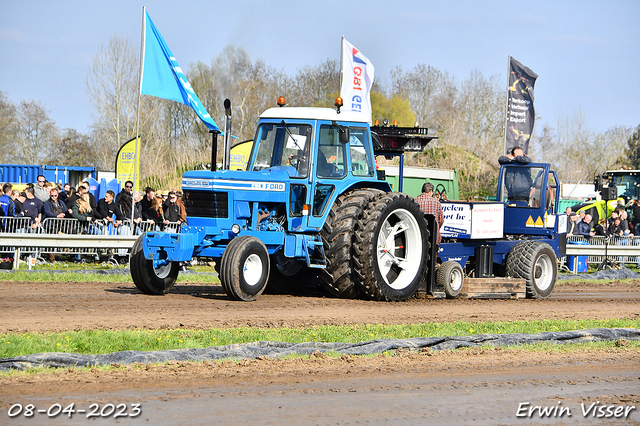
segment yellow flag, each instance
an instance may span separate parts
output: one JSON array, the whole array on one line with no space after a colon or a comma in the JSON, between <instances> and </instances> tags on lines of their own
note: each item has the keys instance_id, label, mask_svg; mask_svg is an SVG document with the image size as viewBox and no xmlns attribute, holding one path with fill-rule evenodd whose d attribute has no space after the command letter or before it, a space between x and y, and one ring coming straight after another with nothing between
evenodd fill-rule
<instances>
[{"instance_id":1,"label":"yellow flag","mask_svg":"<svg viewBox=\"0 0 640 426\"><path fill-rule=\"evenodd\" d=\"M117 154L115 168L116 178L120 187L123 187L125 182L129 180L136 184L135 180L136 162L136 138L134 137L122 145Z\"/></svg>"},{"instance_id":2,"label":"yellow flag","mask_svg":"<svg viewBox=\"0 0 640 426\"><path fill-rule=\"evenodd\" d=\"M240 143L231 148L230 153L230 170L246 170L250 155L253 144L253 140L247 140Z\"/></svg>"}]
</instances>

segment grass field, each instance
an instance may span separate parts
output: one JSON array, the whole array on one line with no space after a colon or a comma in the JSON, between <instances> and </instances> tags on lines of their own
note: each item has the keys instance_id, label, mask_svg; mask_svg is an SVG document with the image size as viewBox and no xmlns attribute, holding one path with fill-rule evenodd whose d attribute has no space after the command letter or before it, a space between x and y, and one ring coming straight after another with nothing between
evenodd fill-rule
<instances>
[{"instance_id":1,"label":"grass field","mask_svg":"<svg viewBox=\"0 0 640 426\"><path fill-rule=\"evenodd\" d=\"M266 329L245 327L241 328L200 330L130 330L124 331L96 330L71 331L63 333L16 333L0 334L0 357L11 357L36 353L59 352L90 354L101 354L127 350L148 351L191 348L201 348L259 341L276 341L298 343L315 341L320 342L339 342L352 343L378 339L391 338L401 339L423 337L464 336L489 333L501 334L553 332L597 328L640 328L640 320L620 319L611 320L547 320L504 322L477 322L433 323L390 325L371 324L362 326L323 326L297 329L291 328Z\"/></svg>"}]
</instances>

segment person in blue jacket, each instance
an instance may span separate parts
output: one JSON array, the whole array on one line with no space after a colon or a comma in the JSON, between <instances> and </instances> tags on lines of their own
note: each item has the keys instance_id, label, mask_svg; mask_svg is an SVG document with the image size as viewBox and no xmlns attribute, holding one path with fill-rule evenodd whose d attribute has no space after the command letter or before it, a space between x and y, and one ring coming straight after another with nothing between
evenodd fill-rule
<instances>
[{"instance_id":1,"label":"person in blue jacket","mask_svg":"<svg viewBox=\"0 0 640 426\"><path fill-rule=\"evenodd\" d=\"M510 167L505 170L504 178L504 182L509 201L528 201L533 183L529 168L524 168ZM523 153L522 147L515 147L505 156L501 156L498 160L501 165L507 164L522 165L530 164L531 159Z\"/></svg>"}]
</instances>

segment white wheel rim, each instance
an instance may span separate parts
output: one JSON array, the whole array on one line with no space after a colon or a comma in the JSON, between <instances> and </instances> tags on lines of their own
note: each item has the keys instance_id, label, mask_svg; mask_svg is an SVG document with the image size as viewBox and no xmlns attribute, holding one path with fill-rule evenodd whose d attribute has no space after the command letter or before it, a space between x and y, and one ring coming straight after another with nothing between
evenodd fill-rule
<instances>
[{"instance_id":1,"label":"white wheel rim","mask_svg":"<svg viewBox=\"0 0 640 426\"><path fill-rule=\"evenodd\" d=\"M404 289L412 283L419 271L422 255L422 237L418 223L414 216L408 211L404 209L398 209L390 213L385 219L381 226L377 241L377 260L379 270L386 284L396 290Z\"/></svg>"},{"instance_id":2,"label":"white wheel rim","mask_svg":"<svg viewBox=\"0 0 640 426\"><path fill-rule=\"evenodd\" d=\"M450 286L452 290L456 291L462 288L463 282L463 275L461 270L456 268L455 268L451 271L450 278Z\"/></svg>"},{"instance_id":3,"label":"white wheel rim","mask_svg":"<svg viewBox=\"0 0 640 426\"><path fill-rule=\"evenodd\" d=\"M247 285L252 286L257 285L260 280L262 276L263 270L263 266L262 259L256 254L252 254L247 257L244 263L243 268L243 278Z\"/></svg>"},{"instance_id":4,"label":"white wheel rim","mask_svg":"<svg viewBox=\"0 0 640 426\"><path fill-rule=\"evenodd\" d=\"M168 263L168 264L158 267L154 267L154 272L157 277L161 279L162 279L166 278L169 274L171 270L172 263Z\"/></svg>"},{"instance_id":5,"label":"white wheel rim","mask_svg":"<svg viewBox=\"0 0 640 426\"><path fill-rule=\"evenodd\" d=\"M552 283L553 277L553 265L551 260L548 255L542 254L537 260L533 270L534 277L534 281L536 286L539 290L544 291L548 289Z\"/></svg>"}]
</instances>

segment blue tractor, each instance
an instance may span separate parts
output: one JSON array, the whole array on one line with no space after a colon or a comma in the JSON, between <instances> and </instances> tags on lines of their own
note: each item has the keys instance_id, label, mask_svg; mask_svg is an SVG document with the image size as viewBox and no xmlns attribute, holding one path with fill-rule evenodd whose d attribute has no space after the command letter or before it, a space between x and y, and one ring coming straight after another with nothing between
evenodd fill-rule
<instances>
[{"instance_id":1,"label":"blue tractor","mask_svg":"<svg viewBox=\"0 0 640 426\"><path fill-rule=\"evenodd\" d=\"M379 176L375 166L375 155L423 150L434 137L428 136L427 128L371 127L362 114L340 111L341 101L337 100L336 109L283 107L267 109L260 117L246 171L225 169L229 150L226 142L223 170L215 170L215 160L211 170L186 172L183 176L183 196L188 218L179 233L149 232L139 237L131 251L130 268L134 283L144 294L164 294L174 285L182 263L196 257L213 259L225 292L231 298L244 301L253 301L262 294L268 284L303 285L309 271L319 278L328 291L342 298L366 297L377 300L406 300L415 294L433 257L429 224L417 203L407 195L391 191L389 184Z\"/></svg>"},{"instance_id":2,"label":"blue tractor","mask_svg":"<svg viewBox=\"0 0 640 426\"><path fill-rule=\"evenodd\" d=\"M433 138L425 128L409 128L393 126L370 126L359 113L341 112L339 100L336 109L279 107L268 109L260 117L246 170L228 170L229 143L227 139L222 170L216 170L214 160L210 171L187 171L183 176L183 200L189 217L178 233L149 232L139 237L131 251L130 268L134 284L145 294L166 294L176 282L181 263L196 257L213 259L225 292L232 300L253 301L268 287L304 286L311 275L319 277L326 290L342 298L364 297L375 300L398 301L409 299L420 289L432 294L455 297L460 293L465 277L487 278L495 276L525 278L528 297L547 298L554 289L557 273L557 258L564 255L567 216L557 214L559 180L548 164L502 165L496 202L444 202L445 223L442 229L443 240L436 253L436 230L434 217L424 214L412 197L394 191L375 168L375 155L400 155L406 151L422 151ZM524 194L510 194L510 180L515 175L531 180Z\"/></svg>"}]
</instances>

